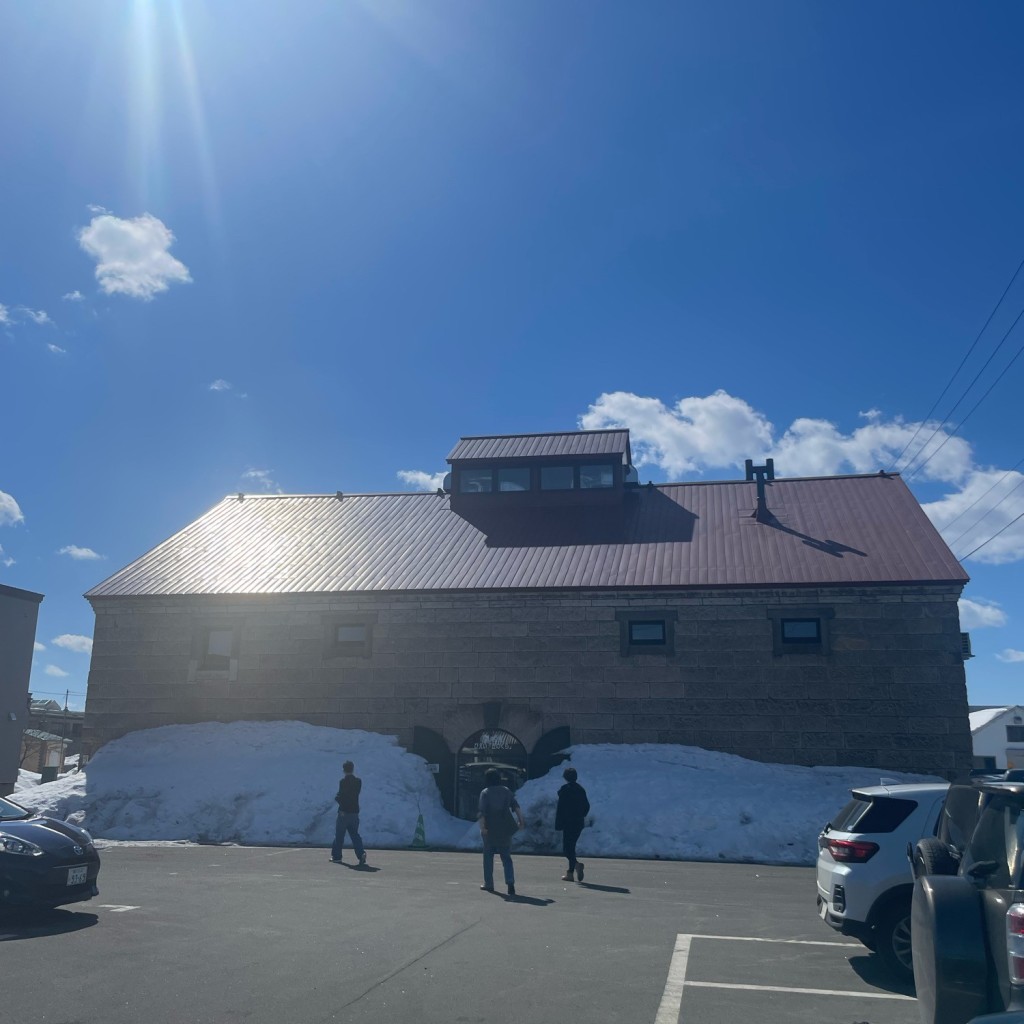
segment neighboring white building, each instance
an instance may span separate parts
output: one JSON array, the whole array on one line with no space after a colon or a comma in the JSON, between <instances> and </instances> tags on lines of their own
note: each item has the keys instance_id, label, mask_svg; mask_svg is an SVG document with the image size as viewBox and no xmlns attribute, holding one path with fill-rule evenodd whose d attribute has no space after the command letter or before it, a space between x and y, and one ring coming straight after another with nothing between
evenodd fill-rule
<instances>
[{"instance_id":1,"label":"neighboring white building","mask_svg":"<svg viewBox=\"0 0 1024 1024\"><path fill-rule=\"evenodd\" d=\"M973 711L969 714L975 768L997 769L1024 768L1024 707L1016 706L987 708Z\"/></svg>"}]
</instances>

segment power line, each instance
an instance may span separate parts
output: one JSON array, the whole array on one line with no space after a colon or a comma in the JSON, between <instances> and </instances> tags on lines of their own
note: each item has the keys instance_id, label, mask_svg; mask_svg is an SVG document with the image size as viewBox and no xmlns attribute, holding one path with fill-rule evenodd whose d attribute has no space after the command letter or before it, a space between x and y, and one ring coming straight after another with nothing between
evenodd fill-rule
<instances>
[{"instance_id":1,"label":"power line","mask_svg":"<svg viewBox=\"0 0 1024 1024\"><path fill-rule=\"evenodd\" d=\"M947 530L954 523L964 518L978 503L988 497L998 485L1008 477L1024 460L1024 458L1018 460L1016 464L1012 466L993 483L980 498L976 498L963 512L954 518L949 520L942 528ZM981 523L981 518L977 521ZM984 520L985 516L980 517ZM958 542L959 537L955 538ZM987 511L984 515L988 515ZM965 536L961 533L961 537Z\"/></svg>"},{"instance_id":2,"label":"power line","mask_svg":"<svg viewBox=\"0 0 1024 1024\"><path fill-rule=\"evenodd\" d=\"M965 530L952 541L948 543L951 548L954 545L961 539L975 529L1004 502L1024 484L1024 479L1021 479L1007 494L988 510L966 530Z\"/></svg>"},{"instance_id":3,"label":"power line","mask_svg":"<svg viewBox=\"0 0 1024 1024\"><path fill-rule=\"evenodd\" d=\"M929 411L923 419L911 439L889 467L890 473L903 457L919 435L923 426L929 419L951 386L980 340L1024 266L1023 258L1000 297L964 357Z\"/></svg>"},{"instance_id":4,"label":"power line","mask_svg":"<svg viewBox=\"0 0 1024 1024\"><path fill-rule=\"evenodd\" d=\"M988 544L995 539L1011 526L1024 517L1024 512L1021 513L985 541L963 556L958 560L962 561L965 560L983 548Z\"/></svg>"},{"instance_id":5,"label":"power line","mask_svg":"<svg viewBox=\"0 0 1024 1024\"><path fill-rule=\"evenodd\" d=\"M907 479L912 480L945 446L959 431L966 423L1024 351L1024 344L1021 346L989 387L970 410L950 433L946 437L943 441L928 457L925 461L917 466ZM997 347L996 352L1024 315L1024 307L1015 319L1015 320ZM991 360L991 356L957 403L962 400ZM928 440L926 446L945 424L945 419Z\"/></svg>"}]
</instances>

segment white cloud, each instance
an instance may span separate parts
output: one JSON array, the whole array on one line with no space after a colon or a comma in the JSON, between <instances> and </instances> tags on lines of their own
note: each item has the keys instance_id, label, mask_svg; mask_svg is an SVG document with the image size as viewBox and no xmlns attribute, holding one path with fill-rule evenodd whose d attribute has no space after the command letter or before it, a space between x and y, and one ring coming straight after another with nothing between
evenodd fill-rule
<instances>
[{"instance_id":1,"label":"white cloud","mask_svg":"<svg viewBox=\"0 0 1024 1024\"><path fill-rule=\"evenodd\" d=\"M1008 525L1024 508L1024 488L979 523L975 521L1024 479L1024 475L977 465L968 441L951 435L936 423L904 422L898 418L886 421L876 408L859 414L866 422L847 434L825 419L797 418L780 434L766 417L743 400L720 390L709 396L684 398L667 407L660 399L623 392L603 393L578 420L584 429L629 427L636 465L657 467L671 477L735 468L740 476L745 459L773 458L780 476L810 476L874 472L894 466L905 472L905 478L948 485L949 493L939 500L922 506L956 553L963 557L1006 525L1006 531L971 557L977 561L997 564L1024 559L1024 520ZM974 510L965 510L982 495Z\"/></svg>"},{"instance_id":2,"label":"white cloud","mask_svg":"<svg viewBox=\"0 0 1024 1024\"><path fill-rule=\"evenodd\" d=\"M399 470L397 475L402 481L419 491L435 491L441 487L446 474L444 470L434 474L418 470Z\"/></svg>"},{"instance_id":3,"label":"white cloud","mask_svg":"<svg viewBox=\"0 0 1024 1024\"><path fill-rule=\"evenodd\" d=\"M94 204L87 204L87 209L94 214L105 214L111 212L104 207L100 205Z\"/></svg>"},{"instance_id":4,"label":"white cloud","mask_svg":"<svg viewBox=\"0 0 1024 1024\"><path fill-rule=\"evenodd\" d=\"M23 521L24 517L18 504L12 496L4 492L0 491L0 526L7 525L13 525Z\"/></svg>"},{"instance_id":5,"label":"white cloud","mask_svg":"<svg viewBox=\"0 0 1024 1024\"><path fill-rule=\"evenodd\" d=\"M996 658L1002 662L1011 663L1017 663L1024 662L1024 651L1011 648L1006 648L1001 652L996 654Z\"/></svg>"},{"instance_id":6,"label":"white cloud","mask_svg":"<svg viewBox=\"0 0 1024 1024\"><path fill-rule=\"evenodd\" d=\"M231 390L233 386L229 381L222 379L215 379L209 386L209 390L217 392Z\"/></svg>"},{"instance_id":7,"label":"white cloud","mask_svg":"<svg viewBox=\"0 0 1024 1024\"><path fill-rule=\"evenodd\" d=\"M965 598L961 598L958 603L961 627L966 630L990 627L1001 627L1007 624L1007 615L997 603L982 599L977 601Z\"/></svg>"},{"instance_id":8,"label":"white cloud","mask_svg":"<svg viewBox=\"0 0 1024 1024\"><path fill-rule=\"evenodd\" d=\"M11 323L10 313L8 308L4 304L0 303L0 324L7 325Z\"/></svg>"},{"instance_id":9,"label":"white cloud","mask_svg":"<svg viewBox=\"0 0 1024 1024\"><path fill-rule=\"evenodd\" d=\"M963 556L988 540L1001 530L1006 530L973 556L977 561L993 564L1001 564L1024 559L1024 520L1012 522L1024 509L1024 473L977 467L964 480L962 488L922 507L956 553Z\"/></svg>"},{"instance_id":10,"label":"white cloud","mask_svg":"<svg viewBox=\"0 0 1024 1024\"><path fill-rule=\"evenodd\" d=\"M4 557L4 553L2 545L0 546L0 564L2 564L8 568L15 563L15 559L12 557Z\"/></svg>"},{"instance_id":11,"label":"white cloud","mask_svg":"<svg viewBox=\"0 0 1024 1024\"><path fill-rule=\"evenodd\" d=\"M51 643L58 647L79 653L91 653L93 644L92 638L83 635L67 634L63 634L52 639Z\"/></svg>"},{"instance_id":12,"label":"white cloud","mask_svg":"<svg viewBox=\"0 0 1024 1024\"><path fill-rule=\"evenodd\" d=\"M71 292L66 293L62 296L62 300L66 301L79 302L84 301L85 296L77 289Z\"/></svg>"},{"instance_id":13,"label":"white cloud","mask_svg":"<svg viewBox=\"0 0 1024 1024\"><path fill-rule=\"evenodd\" d=\"M57 354L66 354L67 350L55 344L49 343L47 347L50 352Z\"/></svg>"},{"instance_id":14,"label":"white cloud","mask_svg":"<svg viewBox=\"0 0 1024 1024\"><path fill-rule=\"evenodd\" d=\"M47 675L55 677L66 677L70 674L57 666L52 664L47 664L44 670Z\"/></svg>"},{"instance_id":15,"label":"white cloud","mask_svg":"<svg viewBox=\"0 0 1024 1024\"><path fill-rule=\"evenodd\" d=\"M53 322L47 313L42 310L33 310L27 307L19 307L19 312L23 313L30 320L39 325L52 325Z\"/></svg>"},{"instance_id":16,"label":"white cloud","mask_svg":"<svg viewBox=\"0 0 1024 1024\"><path fill-rule=\"evenodd\" d=\"M41 652L47 650L44 644L38 641L34 641L34 652Z\"/></svg>"},{"instance_id":17,"label":"white cloud","mask_svg":"<svg viewBox=\"0 0 1024 1024\"><path fill-rule=\"evenodd\" d=\"M104 557L91 549L81 547L74 545L67 545L57 551L57 554L66 555L70 556L73 560L98 560Z\"/></svg>"},{"instance_id":18,"label":"white cloud","mask_svg":"<svg viewBox=\"0 0 1024 1024\"><path fill-rule=\"evenodd\" d=\"M282 493L281 489L272 478L270 470L252 468L242 473L242 479L253 481L265 491L270 492Z\"/></svg>"},{"instance_id":19,"label":"white cloud","mask_svg":"<svg viewBox=\"0 0 1024 1024\"><path fill-rule=\"evenodd\" d=\"M148 213L126 220L105 212L94 217L90 224L78 233L80 247L97 261L95 274L103 291L108 294L118 293L145 300L151 299L157 294L167 290L171 283L189 283L192 279L187 267L168 252L175 237L162 221Z\"/></svg>"}]
</instances>

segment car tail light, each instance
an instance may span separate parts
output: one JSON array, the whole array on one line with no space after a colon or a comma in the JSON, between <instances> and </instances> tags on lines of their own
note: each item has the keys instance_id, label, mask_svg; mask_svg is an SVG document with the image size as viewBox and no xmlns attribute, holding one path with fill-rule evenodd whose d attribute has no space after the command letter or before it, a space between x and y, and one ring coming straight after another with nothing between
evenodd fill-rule
<instances>
[{"instance_id":1,"label":"car tail light","mask_svg":"<svg viewBox=\"0 0 1024 1024\"><path fill-rule=\"evenodd\" d=\"M877 844L865 841L843 840L833 839L827 841L827 848L835 861L846 863L866 863L879 849Z\"/></svg>"},{"instance_id":2,"label":"car tail light","mask_svg":"<svg viewBox=\"0 0 1024 1024\"><path fill-rule=\"evenodd\" d=\"M1019 986L1024 985L1024 904L1016 903L1009 907L1006 917L1007 939L1007 948L1010 984Z\"/></svg>"}]
</instances>

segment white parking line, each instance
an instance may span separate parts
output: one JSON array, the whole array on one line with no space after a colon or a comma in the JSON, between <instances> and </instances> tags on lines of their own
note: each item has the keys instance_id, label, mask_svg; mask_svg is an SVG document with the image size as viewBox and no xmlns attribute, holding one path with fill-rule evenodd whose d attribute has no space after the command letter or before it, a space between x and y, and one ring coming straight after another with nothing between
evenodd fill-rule
<instances>
[{"instance_id":1,"label":"white parking line","mask_svg":"<svg viewBox=\"0 0 1024 1024\"><path fill-rule=\"evenodd\" d=\"M116 913L125 912L142 908L139 906L125 905L97 905L102 909L108 909Z\"/></svg>"},{"instance_id":2,"label":"white parking line","mask_svg":"<svg viewBox=\"0 0 1024 1024\"><path fill-rule=\"evenodd\" d=\"M679 933L677 937L662 998L655 1019L655 1024L681 1024L680 1012L684 987L722 989L862 998L904 1001L913 1001L913 997L902 994L745 984L696 981L687 981L686 974L691 944L693 939L744 942L760 942L791 945L830 946L838 948L859 948L859 944L811 940L777 939L748 936L734 936Z\"/></svg>"}]
</instances>

